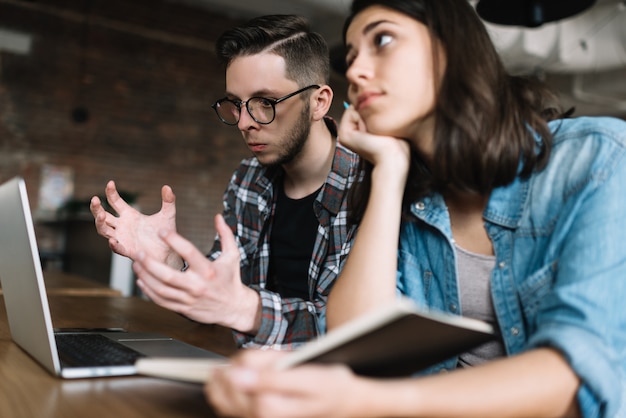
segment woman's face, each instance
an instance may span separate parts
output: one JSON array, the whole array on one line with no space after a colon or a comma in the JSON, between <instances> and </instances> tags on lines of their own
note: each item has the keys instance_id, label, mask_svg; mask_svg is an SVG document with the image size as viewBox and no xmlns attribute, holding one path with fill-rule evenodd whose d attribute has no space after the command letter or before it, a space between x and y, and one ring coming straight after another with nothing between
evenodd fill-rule
<instances>
[{"instance_id":1,"label":"woman's face","mask_svg":"<svg viewBox=\"0 0 626 418\"><path fill-rule=\"evenodd\" d=\"M355 16L346 33L348 69L346 75L349 82L349 99L364 121L368 131L374 134L387 135L408 139L428 154L432 139L434 127L435 84L431 36L427 28L420 22L404 14L385 7L376 5L367 8ZM442 49L438 47L440 73L436 76L440 78L445 66Z\"/></svg>"}]
</instances>

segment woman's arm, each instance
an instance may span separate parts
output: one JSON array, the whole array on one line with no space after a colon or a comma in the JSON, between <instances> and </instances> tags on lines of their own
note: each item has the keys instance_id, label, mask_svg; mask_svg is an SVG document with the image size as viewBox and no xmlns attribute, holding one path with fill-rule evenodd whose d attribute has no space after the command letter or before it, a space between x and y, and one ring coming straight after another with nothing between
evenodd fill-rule
<instances>
[{"instance_id":1,"label":"woman's arm","mask_svg":"<svg viewBox=\"0 0 626 418\"><path fill-rule=\"evenodd\" d=\"M350 107L343 116L340 127L339 136L341 143L359 154L374 165L370 198L353 245L345 265L330 294L327 305L327 328L331 329L395 297L397 256L402 200L409 164L409 144L396 138L375 136L365 132L358 114Z\"/></svg>"},{"instance_id":2,"label":"woman's arm","mask_svg":"<svg viewBox=\"0 0 626 418\"><path fill-rule=\"evenodd\" d=\"M380 416L415 417L462 417L466 418L509 417L579 417L576 395L579 384L579 380L561 354L555 350L547 348L540 348L520 355L490 362L480 366L422 378L386 382L380 381L378 385L380 389L376 398L381 405L372 405L369 409L375 409Z\"/></svg>"},{"instance_id":3,"label":"woman's arm","mask_svg":"<svg viewBox=\"0 0 626 418\"><path fill-rule=\"evenodd\" d=\"M307 365L284 371L276 371L270 366L279 354L267 352L249 352L235 360L236 366L214 371L206 387L207 397L220 413L245 417L318 417L322 418L343 417L462 417L497 418L516 417L579 417L575 394L580 382L561 355L556 350L541 348L517 356L491 362L480 366L422 378L392 379L381 380L358 377L342 366Z\"/></svg>"}]
</instances>

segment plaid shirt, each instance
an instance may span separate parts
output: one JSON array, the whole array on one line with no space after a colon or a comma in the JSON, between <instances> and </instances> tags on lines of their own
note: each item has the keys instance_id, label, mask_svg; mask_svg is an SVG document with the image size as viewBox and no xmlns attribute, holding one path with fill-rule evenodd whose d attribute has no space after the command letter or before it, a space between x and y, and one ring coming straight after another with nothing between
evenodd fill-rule
<instances>
[{"instance_id":1,"label":"plaid shirt","mask_svg":"<svg viewBox=\"0 0 626 418\"><path fill-rule=\"evenodd\" d=\"M283 349L290 349L302 344L325 330L325 308L328 294L343 265L352 245L356 227L347 225L347 192L358 175L358 156L337 144L331 170L314 203L314 210L319 222L318 230L308 271L309 300L294 298L282 298L279 294L266 290L270 252L269 242L276 199L275 184L282 180L283 172L280 167L270 168L262 167L256 158L244 159L233 175L224 196L224 218L235 234L241 257L241 278L244 283L259 292L262 305L262 315L260 329L255 336L234 331L235 339L240 347L269 347ZM208 257L215 260L220 254L220 243L218 239Z\"/></svg>"}]
</instances>

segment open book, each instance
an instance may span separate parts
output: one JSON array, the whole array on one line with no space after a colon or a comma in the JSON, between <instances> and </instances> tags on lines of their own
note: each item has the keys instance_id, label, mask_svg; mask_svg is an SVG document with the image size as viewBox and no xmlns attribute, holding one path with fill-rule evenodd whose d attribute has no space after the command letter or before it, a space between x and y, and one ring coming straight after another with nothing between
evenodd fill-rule
<instances>
[{"instance_id":1,"label":"open book","mask_svg":"<svg viewBox=\"0 0 626 418\"><path fill-rule=\"evenodd\" d=\"M347 323L310 342L286 355L277 363L277 367L283 369L310 362L323 363L344 363L359 375L386 377L407 376L478 346L495 338L495 331L490 324L474 319L437 312L420 310L410 299L402 298L391 304L370 312ZM212 368L222 366L228 362L200 359L147 358L138 360L136 366L139 373L147 375L194 382L205 382Z\"/></svg>"}]
</instances>

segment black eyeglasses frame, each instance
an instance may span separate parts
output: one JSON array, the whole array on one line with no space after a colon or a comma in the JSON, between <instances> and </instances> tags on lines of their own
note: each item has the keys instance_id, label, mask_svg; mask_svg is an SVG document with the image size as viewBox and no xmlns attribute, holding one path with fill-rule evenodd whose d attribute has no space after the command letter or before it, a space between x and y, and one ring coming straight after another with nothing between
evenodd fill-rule
<instances>
[{"instance_id":1,"label":"black eyeglasses frame","mask_svg":"<svg viewBox=\"0 0 626 418\"><path fill-rule=\"evenodd\" d=\"M218 100L210 106L215 110L215 111L219 119L225 124L230 126L234 126L238 124L241 116L241 109L244 104L248 113L254 121L262 125L267 125L273 122L276 116L275 106L279 103L292 97L302 93L313 88L318 89L322 86L315 84L311 84L296 91L276 99L269 98L258 96L250 97L247 101L233 100L226 97ZM249 102L256 99L267 101L271 106L273 111L273 115L270 121L264 122L257 120L251 111L248 105ZM230 102L238 109L239 113L236 122L232 123L225 120L220 114L219 109L220 105L225 102Z\"/></svg>"}]
</instances>

